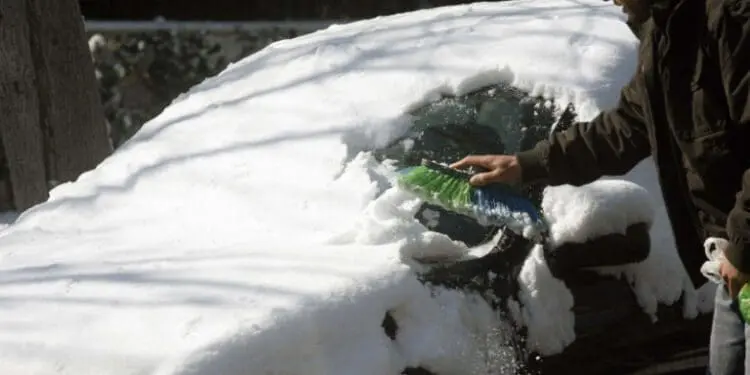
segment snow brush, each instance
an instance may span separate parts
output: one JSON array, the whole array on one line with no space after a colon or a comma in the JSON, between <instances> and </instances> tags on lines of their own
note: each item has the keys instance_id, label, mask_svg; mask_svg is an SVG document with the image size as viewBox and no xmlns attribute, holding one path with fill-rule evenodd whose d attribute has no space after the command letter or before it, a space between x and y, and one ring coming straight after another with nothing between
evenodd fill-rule
<instances>
[{"instance_id":1,"label":"snow brush","mask_svg":"<svg viewBox=\"0 0 750 375\"><path fill-rule=\"evenodd\" d=\"M478 187L471 185L469 181L473 173L466 171L454 169L442 164L428 160L422 160L421 165L402 170L397 182L398 187L403 190L415 195L426 202L442 207L447 210L468 216L473 218L483 225L503 226L527 238L539 238L546 230L546 223L539 209L527 198L508 185L495 183L486 186Z\"/></svg>"}]
</instances>

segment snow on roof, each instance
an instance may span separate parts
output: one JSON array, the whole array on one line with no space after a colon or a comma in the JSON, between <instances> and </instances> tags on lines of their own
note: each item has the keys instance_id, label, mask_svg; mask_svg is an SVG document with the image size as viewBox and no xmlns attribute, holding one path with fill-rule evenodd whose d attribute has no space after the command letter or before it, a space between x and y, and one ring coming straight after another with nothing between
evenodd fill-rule
<instances>
[{"instance_id":1,"label":"snow on roof","mask_svg":"<svg viewBox=\"0 0 750 375\"><path fill-rule=\"evenodd\" d=\"M237 63L183 95L98 168L54 190L49 201L25 212L0 238L0 372L6 374L274 374L395 374L408 365L432 365L448 372L474 366L489 366L476 350L485 344L472 335L488 335L496 322L486 306L460 293L445 291L433 299L399 259L403 251L439 250L449 254L466 251L461 244L425 229L408 216L415 203L394 193L378 195L388 172L360 150L384 144L406 128L405 111L433 99L438 92L460 93L506 79L519 87L574 102L583 119L614 103L635 64L636 43L617 8L597 0L529 0L444 7L341 25L273 45ZM379 325L388 309L401 321L404 333L395 342L387 338Z\"/></svg>"}]
</instances>

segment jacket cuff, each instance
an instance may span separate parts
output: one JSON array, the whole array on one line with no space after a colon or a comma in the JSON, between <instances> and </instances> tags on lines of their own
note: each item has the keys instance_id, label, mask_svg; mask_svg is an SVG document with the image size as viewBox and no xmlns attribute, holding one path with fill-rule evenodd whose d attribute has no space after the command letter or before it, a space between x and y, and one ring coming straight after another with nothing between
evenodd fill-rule
<instances>
[{"instance_id":1,"label":"jacket cuff","mask_svg":"<svg viewBox=\"0 0 750 375\"><path fill-rule=\"evenodd\" d=\"M724 255L729 263L733 265L737 270L744 274L750 274L750 259L745 248L744 244L740 243L731 243L728 247L724 249Z\"/></svg>"},{"instance_id":2,"label":"jacket cuff","mask_svg":"<svg viewBox=\"0 0 750 375\"><path fill-rule=\"evenodd\" d=\"M542 145L539 145L535 148L520 152L515 155L521 168L521 179L523 184L527 184L549 178L549 173L547 167L547 155L544 147L539 147Z\"/></svg>"}]
</instances>

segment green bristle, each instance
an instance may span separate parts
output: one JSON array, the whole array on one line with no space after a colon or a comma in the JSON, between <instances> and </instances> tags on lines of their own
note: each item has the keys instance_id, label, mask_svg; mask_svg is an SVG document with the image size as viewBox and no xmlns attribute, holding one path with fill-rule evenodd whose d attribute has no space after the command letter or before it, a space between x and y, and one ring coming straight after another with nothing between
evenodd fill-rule
<instances>
[{"instance_id":1,"label":"green bristle","mask_svg":"<svg viewBox=\"0 0 750 375\"><path fill-rule=\"evenodd\" d=\"M454 207L458 209L464 208L465 202L462 201L461 196L462 189L465 183L464 181L457 179L452 179L449 188L446 192L446 199L450 199Z\"/></svg>"},{"instance_id":2,"label":"green bristle","mask_svg":"<svg viewBox=\"0 0 750 375\"><path fill-rule=\"evenodd\" d=\"M452 191L453 180L445 176L440 179L441 184L437 186L436 197L440 202L444 202L449 205L453 203Z\"/></svg>"},{"instance_id":3,"label":"green bristle","mask_svg":"<svg viewBox=\"0 0 750 375\"><path fill-rule=\"evenodd\" d=\"M408 186L414 186L419 187L423 186L431 180L430 172L427 168L419 166L410 171L408 174L404 175L400 178L400 182Z\"/></svg>"},{"instance_id":4,"label":"green bristle","mask_svg":"<svg viewBox=\"0 0 750 375\"><path fill-rule=\"evenodd\" d=\"M449 189L452 182L452 179L448 176L437 173L434 173L435 177L429 186L430 191L434 192L437 199L444 199L443 196L448 188Z\"/></svg>"},{"instance_id":5,"label":"green bristle","mask_svg":"<svg viewBox=\"0 0 750 375\"><path fill-rule=\"evenodd\" d=\"M419 195L428 202L442 205L454 211L463 212L469 212L471 201L471 186L468 182L466 173L453 170L447 167L435 163L425 162L423 164L412 169L405 175L400 178L399 182L402 187Z\"/></svg>"},{"instance_id":6,"label":"green bristle","mask_svg":"<svg viewBox=\"0 0 750 375\"><path fill-rule=\"evenodd\" d=\"M426 167L420 167L424 169L424 171L422 175L424 179L424 183L433 183L435 179L437 179L441 178L441 175L435 171L430 169Z\"/></svg>"},{"instance_id":7,"label":"green bristle","mask_svg":"<svg viewBox=\"0 0 750 375\"><path fill-rule=\"evenodd\" d=\"M500 222L507 224L515 217L502 212L497 213L497 206L491 197L484 196L496 193L500 195L500 202L503 195L510 195L511 203L503 205L501 201L499 206L505 206L505 211L510 210L511 215L516 208L522 211L529 207L521 207L512 201L520 194L513 189L502 185L494 186L494 192L486 192L481 189L477 190L469 183L472 173L453 169L444 165L429 161L423 161L421 165L411 168L399 178L398 184L401 188L418 196L426 202L437 205L454 212L483 220L487 223Z\"/></svg>"},{"instance_id":8,"label":"green bristle","mask_svg":"<svg viewBox=\"0 0 750 375\"><path fill-rule=\"evenodd\" d=\"M429 186L434 183L435 177L432 171L424 167L420 166L415 168L405 175L399 180L400 184L408 190L416 192L429 192L430 190Z\"/></svg>"},{"instance_id":9,"label":"green bristle","mask_svg":"<svg viewBox=\"0 0 750 375\"><path fill-rule=\"evenodd\" d=\"M432 188L436 188L443 184L444 182L445 177L434 171L427 169L427 170L424 176L426 179L423 186L431 186Z\"/></svg>"},{"instance_id":10,"label":"green bristle","mask_svg":"<svg viewBox=\"0 0 750 375\"><path fill-rule=\"evenodd\" d=\"M427 193L431 192L436 188L439 177L435 175L429 170L421 173L419 178L415 179L409 182L414 186L414 188Z\"/></svg>"},{"instance_id":11,"label":"green bristle","mask_svg":"<svg viewBox=\"0 0 750 375\"><path fill-rule=\"evenodd\" d=\"M466 182L463 182L457 196L457 200L459 200L462 206L468 209L471 203L471 188L472 188L470 184Z\"/></svg>"},{"instance_id":12,"label":"green bristle","mask_svg":"<svg viewBox=\"0 0 750 375\"><path fill-rule=\"evenodd\" d=\"M427 183L426 174L429 172L423 167L415 167L405 174L401 176L398 181L403 186L408 188L413 187L419 187L423 186L426 181Z\"/></svg>"},{"instance_id":13,"label":"green bristle","mask_svg":"<svg viewBox=\"0 0 750 375\"><path fill-rule=\"evenodd\" d=\"M441 176L438 180L438 181L435 185L438 191L438 194L442 196L442 195L446 193L450 193L451 190L455 183L455 181L451 176L441 175Z\"/></svg>"}]
</instances>

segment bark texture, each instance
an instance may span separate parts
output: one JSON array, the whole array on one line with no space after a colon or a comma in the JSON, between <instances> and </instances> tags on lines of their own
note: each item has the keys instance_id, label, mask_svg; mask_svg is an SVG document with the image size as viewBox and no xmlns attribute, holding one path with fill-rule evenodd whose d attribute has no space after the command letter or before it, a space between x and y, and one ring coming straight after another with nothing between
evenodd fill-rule
<instances>
[{"instance_id":1,"label":"bark texture","mask_svg":"<svg viewBox=\"0 0 750 375\"><path fill-rule=\"evenodd\" d=\"M83 21L77 0L0 0L0 134L2 141L0 160L0 210L23 211L48 199L48 189L58 183L75 180L83 173L95 167L112 152L92 61L86 41Z\"/></svg>"},{"instance_id":2,"label":"bark texture","mask_svg":"<svg viewBox=\"0 0 750 375\"><path fill-rule=\"evenodd\" d=\"M48 180L58 183L74 180L82 173L94 168L111 153L103 109L99 96L93 63L86 42L84 25L77 0L26 0L28 7L28 22L31 36L30 40L38 86L42 130L45 135L45 148Z\"/></svg>"},{"instance_id":3,"label":"bark texture","mask_svg":"<svg viewBox=\"0 0 750 375\"><path fill-rule=\"evenodd\" d=\"M30 33L26 21L27 15L25 3L21 0L0 0L0 132L8 165L8 173L12 190L13 205L19 210L23 210L47 199L47 187L43 148L42 143L43 137L39 124L40 119L38 97L31 50L29 44ZM7 179L2 186L7 188Z\"/></svg>"}]
</instances>

